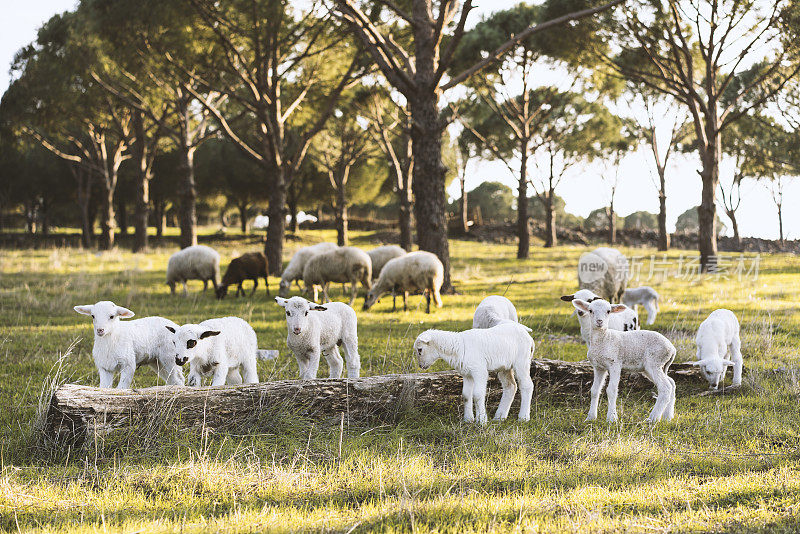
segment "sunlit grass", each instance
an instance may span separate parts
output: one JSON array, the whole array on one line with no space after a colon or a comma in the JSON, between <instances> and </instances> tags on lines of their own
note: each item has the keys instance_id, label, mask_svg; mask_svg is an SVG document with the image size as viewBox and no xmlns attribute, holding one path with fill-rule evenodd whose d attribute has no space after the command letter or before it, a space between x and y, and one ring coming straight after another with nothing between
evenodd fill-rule
<instances>
[{"instance_id":1,"label":"sunlit grass","mask_svg":"<svg viewBox=\"0 0 800 534\"><path fill-rule=\"evenodd\" d=\"M675 342L679 361L694 358L694 331L706 315L717 307L730 307L741 318L747 394L735 397L697 397L704 385L679 387L675 421L654 427L641 423L652 404L649 392L620 391L620 425L583 424L588 399L536 391L530 424L507 422L482 429L459 423L457 411L429 418L416 417L373 428L335 425L283 415L267 417L257 425L222 435L164 429L116 437L67 454L39 448L32 430L39 395L59 356L75 341L74 351L65 357L63 379L96 385L97 377L91 359L92 335L88 320L72 311L72 306L107 298L132 309L140 316L159 314L180 322L237 314L252 323L262 348L280 348L280 360L260 363L261 380L297 377L297 365L286 349L284 316L262 288L254 298L216 300L195 281L187 298L170 296L163 276L172 247L162 246L140 256L119 250L101 253L68 249L4 250L0 256L0 444L0 530L16 532L173 532L338 531L437 532L630 530L707 531L797 530L800 496L800 374L771 375L767 369L800 367L800 312L797 305L800 259L790 255L761 255L759 276L677 278L675 269L685 252L669 252L667 276L648 279L651 249L625 249L626 255L642 257L641 283L655 287L663 297L656 328ZM522 322L534 329L537 357L579 360L586 357L570 307L557 298L576 289L575 267L583 247L533 248L530 260L517 261L514 246L452 241L453 275L458 295L444 295L444 308L425 315L423 297L411 297L409 312L391 313L391 297L364 313L357 306L362 371L364 375L417 371L410 349L416 334L427 328L465 329L471 324L472 310L486 294L503 293L516 303ZM214 241L224 259L261 246L259 236ZM299 246L335 237L331 231L305 231L287 244L286 258ZM371 233L354 232L354 245L368 247L379 244ZM135 386L155 385L155 374L144 368L136 375Z\"/></svg>"}]
</instances>

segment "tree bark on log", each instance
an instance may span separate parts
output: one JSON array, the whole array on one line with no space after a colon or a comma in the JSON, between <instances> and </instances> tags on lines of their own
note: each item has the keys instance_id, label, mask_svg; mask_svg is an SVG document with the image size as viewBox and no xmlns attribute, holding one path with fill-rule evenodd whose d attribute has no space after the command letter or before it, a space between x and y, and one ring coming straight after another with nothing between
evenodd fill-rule
<instances>
[{"instance_id":1,"label":"tree bark on log","mask_svg":"<svg viewBox=\"0 0 800 534\"><path fill-rule=\"evenodd\" d=\"M286 380L241 385L194 388L178 386L159 386L139 389L117 390L70 384L59 387L51 398L44 427L45 436L49 441L72 446L82 443L88 436L108 434L113 431L145 424L155 417L161 422L174 420L181 428L204 427L218 430L248 428L264 414L282 411L298 416L339 422L342 414L350 421L370 423L395 421L410 413L453 412L460 409L462 384L461 376L453 371L387 375L348 379ZM587 361L576 362L542 359L533 361L531 371L536 393L542 392L588 395L593 377L592 367ZM692 381L701 386L706 385L691 363L674 363L670 371L671 376L680 384ZM651 388L652 384L638 373L625 373L622 378L622 388L641 390ZM499 401L501 387L496 377L492 376L489 383L488 406L492 412Z\"/></svg>"}]
</instances>

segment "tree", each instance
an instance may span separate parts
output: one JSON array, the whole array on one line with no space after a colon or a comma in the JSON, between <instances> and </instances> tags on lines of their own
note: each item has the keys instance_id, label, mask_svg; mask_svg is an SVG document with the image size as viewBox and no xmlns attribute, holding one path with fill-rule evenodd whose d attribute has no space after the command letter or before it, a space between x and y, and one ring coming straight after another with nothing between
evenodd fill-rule
<instances>
[{"instance_id":1,"label":"tree","mask_svg":"<svg viewBox=\"0 0 800 534\"><path fill-rule=\"evenodd\" d=\"M630 79L654 91L671 96L684 105L690 116L701 166L702 195L699 210L699 248L702 271L714 271L717 253L716 203L723 132L748 112L761 106L779 91L800 69L800 62L789 65L798 55L798 42L790 24L792 0L777 0L773 2L741 2L737 0L667 0L663 2L648 2L643 0L626 5L609 29L608 40L614 40L621 51L616 57L606 57L610 66ZM754 72L746 83L734 83L747 68Z\"/></svg>"},{"instance_id":2,"label":"tree","mask_svg":"<svg viewBox=\"0 0 800 534\"><path fill-rule=\"evenodd\" d=\"M467 193L469 205L475 210L479 210L482 218L484 222L489 221L496 223L504 223L512 220L515 216L514 209L515 197L512 189L501 183L493 181L485 181L472 190ZM454 206L457 210L459 206Z\"/></svg>"},{"instance_id":3,"label":"tree","mask_svg":"<svg viewBox=\"0 0 800 534\"><path fill-rule=\"evenodd\" d=\"M687 210L678 216L676 223L676 232L693 233L698 232L699 220L699 207L694 207ZM722 235L725 232L726 228L718 214L715 214L715 227L718 235Z\"/></svg>"},{"instance_id":4,"label":"tree","mask_svg":"<svg viewBox=\"0 0 800 534\"><path fill-rule=\"evenodd\" d=\"M659 240L660 238L660 214L658 215L645 211L637 211L630 214L624 218L624 229L649 230L659 230Z\"/></svg>"},{"instance_id":5,"label":"tree","mask_svg":"<svg viewBox=\"0 0 800 534\"><path fill-rule=\"evenodd\" d=\"M447 81L443 81L464 35L467 17L472 9L472 0L441 0L436 12L432 0L412 0L403 6L387 0L373 1L367 14L355 0L334 0L339 16L348 23L391 86L403 95L408 103L413 126L411 130L413 165L414 210L417 228L417 239L420 249L435 253L443 263L445 274L443 289L451 289L449 249L445 216L445 169L442 159L442 133L448 122L441 114L439 100L447 90L458 85L505 53L516 43L539 31L561 24L593 15L622 1L618 0L597 8L581 10L526 29L509 39L500 47ZM385 22L381 12L385 7L389 13L389 23Z\"/></svg>"}]
</instances>

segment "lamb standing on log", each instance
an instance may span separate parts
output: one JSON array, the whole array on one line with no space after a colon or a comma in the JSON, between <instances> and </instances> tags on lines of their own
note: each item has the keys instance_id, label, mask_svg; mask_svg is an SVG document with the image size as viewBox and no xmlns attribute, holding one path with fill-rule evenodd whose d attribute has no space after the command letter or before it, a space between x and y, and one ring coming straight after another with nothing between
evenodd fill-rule
<instances>
[{"instance_id":1,"label":"lamb standing on log","mask_svg":"<svg viewBox=\"0 0 800 534\"><path fill-rule=\"evenodd\" d=\"M626 288L629 272L628 260L619 251L606 247L599 247L590 253L582 255L578 268L578 275L579 289L588 289L602 298L610 302L619 302Z\"/></svg>"},{"instance_id":2,"label":"lamb standing on log","mask_svg":"<svg viewBox=\"0 0 800 534\"><path fill-rule=\"evenodd\" d=\"M343 362L337 346L343 346L347 363L347 378L358 378L360 371L360 358L358 352L357 318L353 309L344 303L334 302L319 306L299 296L286 299L275 297L276 303L285 309L288 333L287 344L296 357L300 373L300 378L306 380L316 378L322 353L328 362L330 378L341 378Z\"/></svg>"},{"instance_id":3,"label":"lamb standing on log","mask_svg":"<svg viewBox=\"0 0 800 534\"><path fill-rule=\"evenodd\" d=\"M217 291L220 280L220 257L217 251L205 245L195 245L183 249L173 254L169 259L167 268L166 281L170 287L171 293L175 294L175 283L182 283L184 296L187 292L187 280L195 279L204 281L204 292L207 288L209 280Z\"/></svg>"},{"instance_id":4,"label":"lamb standing on log","mask_svg":"<svg viewBox=\"0 0 800 534\"><path fill-rule=\"evenodd\" d=\"M188 361L190 369L187 382L189 386L201 386L202 376L212 376L212 386L259 382L256 359L268 360L277 357L277 351L258 350L256 333L247 322L237 317L224 317L206 320L198 324L186 324L176 328L169 326L165 328L172 333L174 359L175 363L183 367Z\"/></svg>"},{"instance_id":5,"label":"lamb standing on log","mask_svg":"<svg viewBox=\"0 0 800 534\"><path fill-rule=\"evenodd\" d=\"M647 312L647 324L650 325L654 324L657 315L659 311L659 294L652 288L648 286L641 286L641 287L630 289L626 289L622 298L622 303L635 310L637 305L642 305Z\"/></svg>"},{"instance_id":6,"label":"lamb standing on log","mask_svg":"<svg viewBox=\"0 0 800 534\"><path fill-rule=\"evenodd\" d=\"M321 286L325 303L331 301L327 291L330 282L350 283L352 288L350 302L351 307L355 300L359 281L366 290L371 289L372 267L370 257L363 251L354 247L339 247L332 251L315 255L306 262L303 272L304 283L307 294L313 293L313 299L316 303L318 295L316 286Z\"/></svg>"},{"instance_id":7,"label":"lamb standing on log","mask_svg":"<svg viewBox=\"0 0 800 534\"><path fill-rule=\"evenodd\" d=\"M173 322L162 317L148 317L130 321L120 321L121 318L129 318L134 316L133 312L110 301L100 301L93 305L74 306L76 313L92 316L94 333L93 357L100 379L100 387L107 388L112 387L115 373L119 372L118 390L130 388L135 371L139 366L148 365L155 369L159 377L169 385L184 385L184 376L180 367L176 365L171 337L164 327L178 327Z\"/></svg>"},{"instance_id":8,"label":"lamb standing on log","mask_svg":"<svg viewBox=\"0 0 800 534\"><path fill-rule=\"evenodd\" d=\"M692 363L700 369L701 373L708 382L711 389L717 389L723 380L728 366L734 366L732 386L737 387L741 385L743 362L741 351L740 330L740 324L734 313L726 309L716 309L700 325L696 336L697 352L697 361ZM732 359L725 359L729 352Z\"/></svg>"},{"instance_id":9,"label":"lamb standing on log","mask_svg":"<svg viewBox=\"0 0 800 534\"><path fill-rule=\"evenodd\" d=\"M631 331L640 329L640 324L636 310L631 308L610 315L608 319L608 328L612 330L623 331ZM575 309L574 312L577 316L579 321L581 336L584 342L588 345L590 341L592 327L589 315L585 312L579 309ZM572 295L565 295L561 297L561 301L571 302L577 299L585 300L590 303L601 298L589 290L583 288Z\"/></svg>"},{"instance_id":10,"label":"lamb standing on log","mask_svg":"<svg viewBox=\"0 0 800 534\"><path fill-rule=\"evenodd\" d=\"M368 251L366 252L370 257L372 264L372 276L373 280L378 278L382 269L387 262L393 259L407 254L406 250L396 245L384 245Z\"/></svg>"},{"instance_id":11,"label":"lamb standing on log","mask_svg":"<svg viewBox=\"0 0 800 534\"><path fill-rule=\"evenodd\" d=\"M269 296L269 288L267 270L267 263L264 254L260 252L251 252L232 259L222 279L221 283L217 288L216 293L217 299L223 299L227 295L228 287L233 284L237 284L236 296L245 296L245 292L242 285L245 280L252 280L254 284L251 293L251 297L255 292L258 285L258 278L263 277L265 282L267 295Z\"/></svg>"},{"instance_id":12,"label":"lamb standing on log","mask_svg":"<svg viewBox=\"0 0 800 534\"><path fill-rule=\"evenodd\" d=\"M288 296L292 282L296 282L299 288L299 282L303 277L303 272L305 265L310 258L318 254L333 251L339 247L334 243L324 242L302 248L296 251L289 263L282 273L279 288L279 296L285 298Z\"/></svg>"},{"instance_id":13,"label":"lamb standing on log","mask_svg":"<svg viewBox=\"0 0 800 534\"><path fill-rule=\"evenodd\" d=\"M488 329L474 329L461 332L449 332L438 330L427 330L419 335L413 346L420 366L425 370L441 358L463 376L464 422L476 421L480 424L485 424L487 420L485 396L490 371L496 371L503 388L503 393L494 420L504 420L507 416L519 383L521 399L519 420L527 422L530 418L530 410L533 387L530 371L534 343L529 333L531 329L518 323L504 323ZM473 413L473 403L477 405L477 418Z\"/></svg>"},{"instance_id":14,"label":"lamb standing on log","mask_svg":"<svg viewBox=\"0 0 800 534\"><path fill-rule=\"evenodd\" d=\"M395 296L398 291L403 293L404 310L407 310L407 299L409 291L423 291L426 296L426 313L430 313L430 304L432 297L437 307L442 308L442 301L440 291L444 277L444 271L443 264L436 255L425 251L415 251L391 260L384 266L376 284L369 292L365 300L363 309L367 310L377 302L382 295L391 291L393 295L393 311L396 310Z\"/></svg>"},{"instance_id":15,"label":"lamb standing on log","mask_svg":"<svg viewBox=\"0 0 800 534\"><path fill-rule=\"evenodd\" d=\"M498 295L490 295L483 299L476 308L473 319L473 329L480 329L491 328L499 324L506 322L518 323L518 319L517 312L513 304L508 298Z\"/></svg>"},{"instance_id":16,"label":"lamb standing on log","mask_svg":"<svg viewBox=\"0 0 800 534\"><path fill-rule=\"evenodd\" d=\"M610 314L621 312L629 308L621 304L611 304L601 298L590 303L577 298L571 302L575 308L586 313L589 318L592 329L587 356L594 369L594 378L591 390L591 400L589 413L586 420L591 421L596 420L600 394L607 374L610 378L607 389L608 403L607 422L614 422L618 420L616 406L619 380L623 369L640 372L646 375L656 385L658 392L656 403L647 420L654 423L660 420L670 421L673 417L676 394L675 381L666 374L676 355L676 350L669 340L659 333L645 330L622 332L608 329Z\"/></svg>"}]
</instances>

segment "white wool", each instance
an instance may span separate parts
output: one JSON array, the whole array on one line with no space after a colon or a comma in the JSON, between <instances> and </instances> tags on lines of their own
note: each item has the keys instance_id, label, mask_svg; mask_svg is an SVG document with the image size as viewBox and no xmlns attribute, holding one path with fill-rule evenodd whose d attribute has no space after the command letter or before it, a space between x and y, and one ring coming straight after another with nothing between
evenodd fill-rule
<instances>
[{"instance_id":1,"label":"white wool","mask_svg":"<svg viewBox=\"0 0 800 534\"><path fill-rule=\"evenodd\" d=\"M430 313L430 302L432 298L437 307L441 307L442 303L440 291L444 278L444 268L438 257L430 252L422 251L415 251L391 260L385 264L377 281L369 292L364 303L364 310L368 309L376 303L382 295L392 291L395 295L398 290L403 296L404 309L407 309L407 297L409 292L423 291L426 295L427 305L426 311Z\"/></svg>"},{"instance_id":2,"label":"white wool","mask_svg":"<svg viewBox=\"0 0 800 534\"><path fill-rule=\"evenodd\" d=\"M596 280L585 281L581 279L579 274L579 289L588 289L609 302L619 302L626 288L629 274L629 268L628 261L622 253L615 249L604 247L599 247L591 252L605 263L607 268L604 276Z\"/></svg>"},{"instance_id":3,"label":"white wool","mask_svg":"<svg viewBox=\"0 0 800 534\"><path fill-rule=\"evenodd\" d=\"M357 283L360 282L365 289L370 290L372 283L372 266L370 258L365 252L355 247L339 247L334 250L315 255L308 259L303 270L303 279L307 295L313 291L313 301L317 300L317 285L322 288L324 302L331 300L327 291L330 282L351 284L351 291L350 306L355 300L357 289Z\"/></svg>"},{"instance_id":4,"label":"white wool","mask_svg":"<svg viewBox=\"0 0 800 534\"><path fill-rule=\"evenodd\" d=\"M696 336L697 354L697 361L693 364L698 366L712 389L717 389L720 383L724 382L724 377L728 367L734 367L732 386L741 386L743 360L741 352L740 329L740 324L734 313L726 309L716 309L700 325ZM730 359L726 358L730 352Z\"/></svg>"},{"instance_id":5,"label":"white wool","mask_svg":"<svg viewBox=\"0 0 800 534\"><path fill-rule=\"evenodd\" d=\"M185 324L176 329L172 336L175 362L182 366L189 362L189 372L187 382L188 386L200 386L202 377L212 376L211 386L216 386L228 384L257 383L258 379L256 362L258 358L267 359L276 355L271 351L258 351L257 346L257 338L255 332L247 322L237 317L225 317L206 320L198 324Z\"/></svg>"},{"instance_id":6,"label":"white wool","mask_svg":"<svg viewBox=\"0 0 800 534\"><path fill-rule=\"evenodd\" d=\"M204 282L204 292L207 287L207 282L211 281L216 291L220 281L220 256L216 250L204 245L195 245L183 249L173 254L169 259L167 268L166 281L174 295L176 283L183 283L185 294L187 290L186 281L196 279Z\"/></svg>"},{"instance_id":7,"label":"white wool","mask_svg":"<svg viewBox=\"0 0 800 534\"><path fill-rule=\"evenodd\" d=\"M414 344L414 350L420 366L425 370L441 358L463 376L464 420L468 422L475 420L480 424L485 424L487 420L485 401L489 372L497 372L503 388L503 394L494 420L502 420L506 418L517 389L518 381L521 398L519 419L527 422L530 418L530 408L533 389L530 367L535 344L529 333L530 329L518 323L503 323L488 329L474 329L461 332L449 332L438 330L427 330L419 335ZM477 418L473 414L473 402L477 409Z\"/></svg>"},{"instance_id":8,"label":"white wool","mask_svg":"<svg viewBox=\"0 0 800 534\"><path fill-rule=\"evenodd\" d=\"M595 420L600 396L606 376L610 376L606 394L609 402L607 419L610 423L618 420L616 405L618 386L622 370L641 372L656 384L658 392L656 403L649 416L647 421L671 420L674 415L675 393L675 382L666 373L674 360L676 349L669 340L659 333L645 330L622 332L608 329L608 322L610 315L624 309L624 305L619 304L613 305L602 299L596 300L590 303L581 299L575 299L572 306L588 314L592 330L588 347L587 356L594 369L594 379L591 390L591 402L587 421Z\"/></svg>"},{"instance_id":9,"label":"white wool","mask_svg":"<svg viewBox=\"0 0 800 534\"><path fill-rule=\"evenodd\" d=\"M159 377L170 385L184 385L184 378L181 368L176 365L170 333L166 330L166 326L177 327L173 322L162 317L149 317L128 321L120 321L121 318L134 317L133 312L110 301L100 301L93 305L74 306L74 310L82 314L92 316L94 334L93 357L100 379L100 387L108 388L113 386L114 375L118 372L120 376L117 388L125 389L131 386L135 370L140 366L149 365L157 372Z\"/></svg>"},{"instance_id":10,"label":"white wool","mask_svg":"<svg viewBox=\"0 0 800 534\"><path fill-rule=\"evenodd\" d=\"M518 322L517 312L513 304L508 298L498 295L490 295L483 299L476 308L473 317L473 328L490 328L504 322Z\"/></svg>"},{"instance_id":11,"label":"white wool","mask_svg":"<svg viewBox=\"0 0 800 534\"><path fill-rule=\"evenodd\" d=\"M334 243L325 242L301 248L295 252L282 274L279 289L279 295L284 298L288 296L292 282L302 280L303 276L303 272L306 262L312 257L320 253L329 252L339 247Z\"/></svg>"},{"instance_id":12,"label":"white wool","mask_svg":"<svg viewBox=\"0 0 800 534\"><path fill-rule=\"evenodd\" d=\"M608 322L608 328L612 330L623 331L631 331L640 329L640 324L636 310L631 308L610 315ZM582 338L587 345L590 343L591 330L591 326L588 314L576 308L574 312L578 319ZM587 289L582 289L571 295L561 296L561 300L570 302L576 299L584 300L591 303L602 298Z\"/></svg>"},{"instance_id":13,"label":"white wool","mask_svg":"<svg viewBox=\"0 0 800 534\"><path fill-rule=\"evenodd\" d=\"M286 343L297 359L301 379L314 379L317 375L321 354L325 356L329 367L329 377L334 378L341 378L343 362L337 346L342 345L346 356L348 378L358 378L360 371L360 358L358 352L357 318L353 309L344 303L334 302L318 305L300 297L294 297L287 299L276 297L276 303L285 309L288 334Z\"/></svg>"},{"instance_id":14,"label":"white wool","mask_svg":"<svg viewBox=\"0 0 800 534\"><path fill-rule=\"evenodd\" d=\"M648 286L641 286L641 287L630 289L626 289L622 298L622 303L633 309L638 305L642 305L647 312L648 316L647 321L648 326L654 324L657 315L659 310L659 294L652 288Z\"/></svg>"},{"instance_id":15,"label":"white wool","mask_svg":"<svg viewBox=\"0 0 800 534\"><path fill-rule=\"evenodd\" d=\"M408 253L403 248L396 245L384 245L368 251L366 252L370 257L372 264L372 278L375 279L379 277L381 271L386 263L392 259L402 256Z\"/></svg>"}]
</instances>

